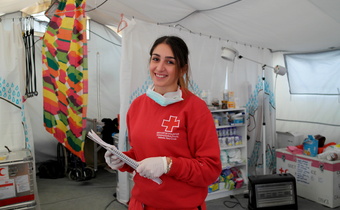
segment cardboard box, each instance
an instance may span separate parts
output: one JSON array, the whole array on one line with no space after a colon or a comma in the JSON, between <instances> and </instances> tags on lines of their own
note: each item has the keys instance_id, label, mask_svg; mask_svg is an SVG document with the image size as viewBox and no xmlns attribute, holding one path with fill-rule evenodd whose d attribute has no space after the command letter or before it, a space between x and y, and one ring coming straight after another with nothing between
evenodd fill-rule
<instances>
[{"instance_id":1,"label":"cardboard box","mask_svg":"<svg viewBox=\"0 0 340 210\"><path fill-rule=\"evenodd\" d=\"M316 157L312 157L304 155L294 155L285 149L276 149L277 165L277 174L289 173L296 177L297 194L300 196L321 204L329 207L334 208L340 206L340 160L335 161L321 160Z\"/></svg>"},{"instance_id":2,"label":"cardboard box","mask_svg":"<svg viewBox=\"0 0 340 210\"><path fill-rule=\"evenodd\" d=\"M295 146L300 145L302 144L304 139L303 134L299 134L298 132L285 132L277 131L277 138L278 148L287 148L287 146Z\"/></svg>"},{"instance_id":3,"label":"cardboard box","mask_svg":"<svg viewBox=\"0 0 340 210\"><path fill-rule=\"evenodd\" d=\"M318 153L318 140L314 139L314 137L310 135L308 136L309 138L304 140L303 143L303 154L308 156L315 157Z\"/></svg>"},{"instance_id":4,"label":"cardboard box","mask_svg":"<svg viewBox=\"0 0 340 210\"><path fill-rule=\"evenodd\" d=\"M214 192L219 190L219 183L214 183L210 185L209 185L208 189L208 193Z\"/></svg>"}]
</instances>

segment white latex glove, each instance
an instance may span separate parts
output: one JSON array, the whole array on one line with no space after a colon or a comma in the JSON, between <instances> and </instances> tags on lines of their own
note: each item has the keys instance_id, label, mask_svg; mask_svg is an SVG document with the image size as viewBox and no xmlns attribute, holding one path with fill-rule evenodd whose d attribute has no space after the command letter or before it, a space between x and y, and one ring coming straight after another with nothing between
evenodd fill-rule
<instances>
[{"instance_id":1,"label":"white latex glove","mask_svg":"<svg viewBox=\"0 0 340 210\"><path fill-rule=\"evenodd\" d=\"M166 157L154 157L150 158L147 158L140 162L138 167L136 170L140 175L149 179L157 178L166 173L167 167L167 162Z\"/></svg>"},{"instance_id":2,"label":"white latex glove","mask_svg":"<svg viewBox=\"0 0 340 210\"><path fill-rule=\"evenodd\" d=\"M115 170L117 170L123 167L124 163L123 161L119 159L116 155L112 154L111 152L107 150L104 156L105 158L105 160L107 164L111 168ZM114 145L113 147L115 147Z\"/></svg>"}]
</instances>

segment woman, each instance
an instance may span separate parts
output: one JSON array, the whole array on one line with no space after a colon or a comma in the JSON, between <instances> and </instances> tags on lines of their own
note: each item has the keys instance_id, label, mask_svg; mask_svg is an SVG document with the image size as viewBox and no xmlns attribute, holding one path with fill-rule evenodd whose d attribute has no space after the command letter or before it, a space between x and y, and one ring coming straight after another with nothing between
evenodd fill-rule
<instances>
[{"instance_id":1,"label":"woman","mask_svg":"<svg viewBox=\"0 0 340 210\"><path fill-rule=\"evenodd\" d=\"M168 209L189 210L206 209L205 201L208 191L208 186L216 180L221 172L220 152L217 134L212 116L204 101L196 96L188 90L189 76L189 62L188 58L189 52L185 43L181 38L173 36L164 36L156 40L150 51L150 62L149 69L153 84L146 93L135 99L131 105L127 114L127 124L129 140L132 149L123 153L140 163L134 178L134 183L129 204L129 209ZM111 168L130 172L134 170L108 151L105 156L106 161ZM159 177L163 182L159 185L150 179Z\"/></svg>"}]
</instances>

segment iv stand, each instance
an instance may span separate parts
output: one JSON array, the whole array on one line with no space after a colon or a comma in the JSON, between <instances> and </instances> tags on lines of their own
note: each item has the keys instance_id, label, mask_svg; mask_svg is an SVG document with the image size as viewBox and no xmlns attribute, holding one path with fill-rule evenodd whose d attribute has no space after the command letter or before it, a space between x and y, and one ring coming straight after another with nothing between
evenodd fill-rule
<instances>
[{"instance_id":1,"label":"iv stand","mask_svg":"<svg viewBox=\"0 0 340 210\"><path fill-rule=\"evenodd\" d=\"M267 67L271 68L275 70L275 68L250 59L244 57L240 55L238 57L239 59L243 58L259 64L262 65L262 78L263 92L263 96L262 113L262 128L263 152L263 175L266 175L266 140L265 133L266 135L265 128L266 127L265 120L265 108L264 110L265 102L265 67Z\"/></svg>"}]
</instances>

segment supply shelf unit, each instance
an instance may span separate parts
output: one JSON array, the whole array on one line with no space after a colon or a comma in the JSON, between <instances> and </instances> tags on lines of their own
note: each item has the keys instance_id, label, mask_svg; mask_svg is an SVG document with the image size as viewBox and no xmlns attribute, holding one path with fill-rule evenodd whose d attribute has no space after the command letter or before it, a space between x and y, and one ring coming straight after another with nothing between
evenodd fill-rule
<instances>
[{"instance_id":1,"label":"supply shelf unit","mask_svg":"<svg viewBox=\"0 0 340 210\"><path fill-rule=\"evenodd\" d=\"M243 115L244 119L243 123L238 124L224 125L220 126L216 126L216 129L225 128L236 127L236 134L242 137L241 142L242 140L242 145L232 146L225 146L221 147L220 145L220 150L240 149L241 153L241 158L245 160L245 163L242 163L232 166L244 170L242 170L246 174L242 174L244 179L246 178L247 179L248 174L247 153L247 132L246 113L246 109L244 108L237 108L235 109L221 109L211 110L212 115L213 114L224 113L229 113L233 112L237 114L238 113L244 112L245 114ZM230 195L243 194L244 191L247 190L247 186L243 183L243 185L241 188L237 189L230 190L223 188L220 187L220 189L216 191L208 193L206 200L207 201L229 196ZM222 170L224 169L226 168L222 168Z\"/></svg>"}]
</instances>

